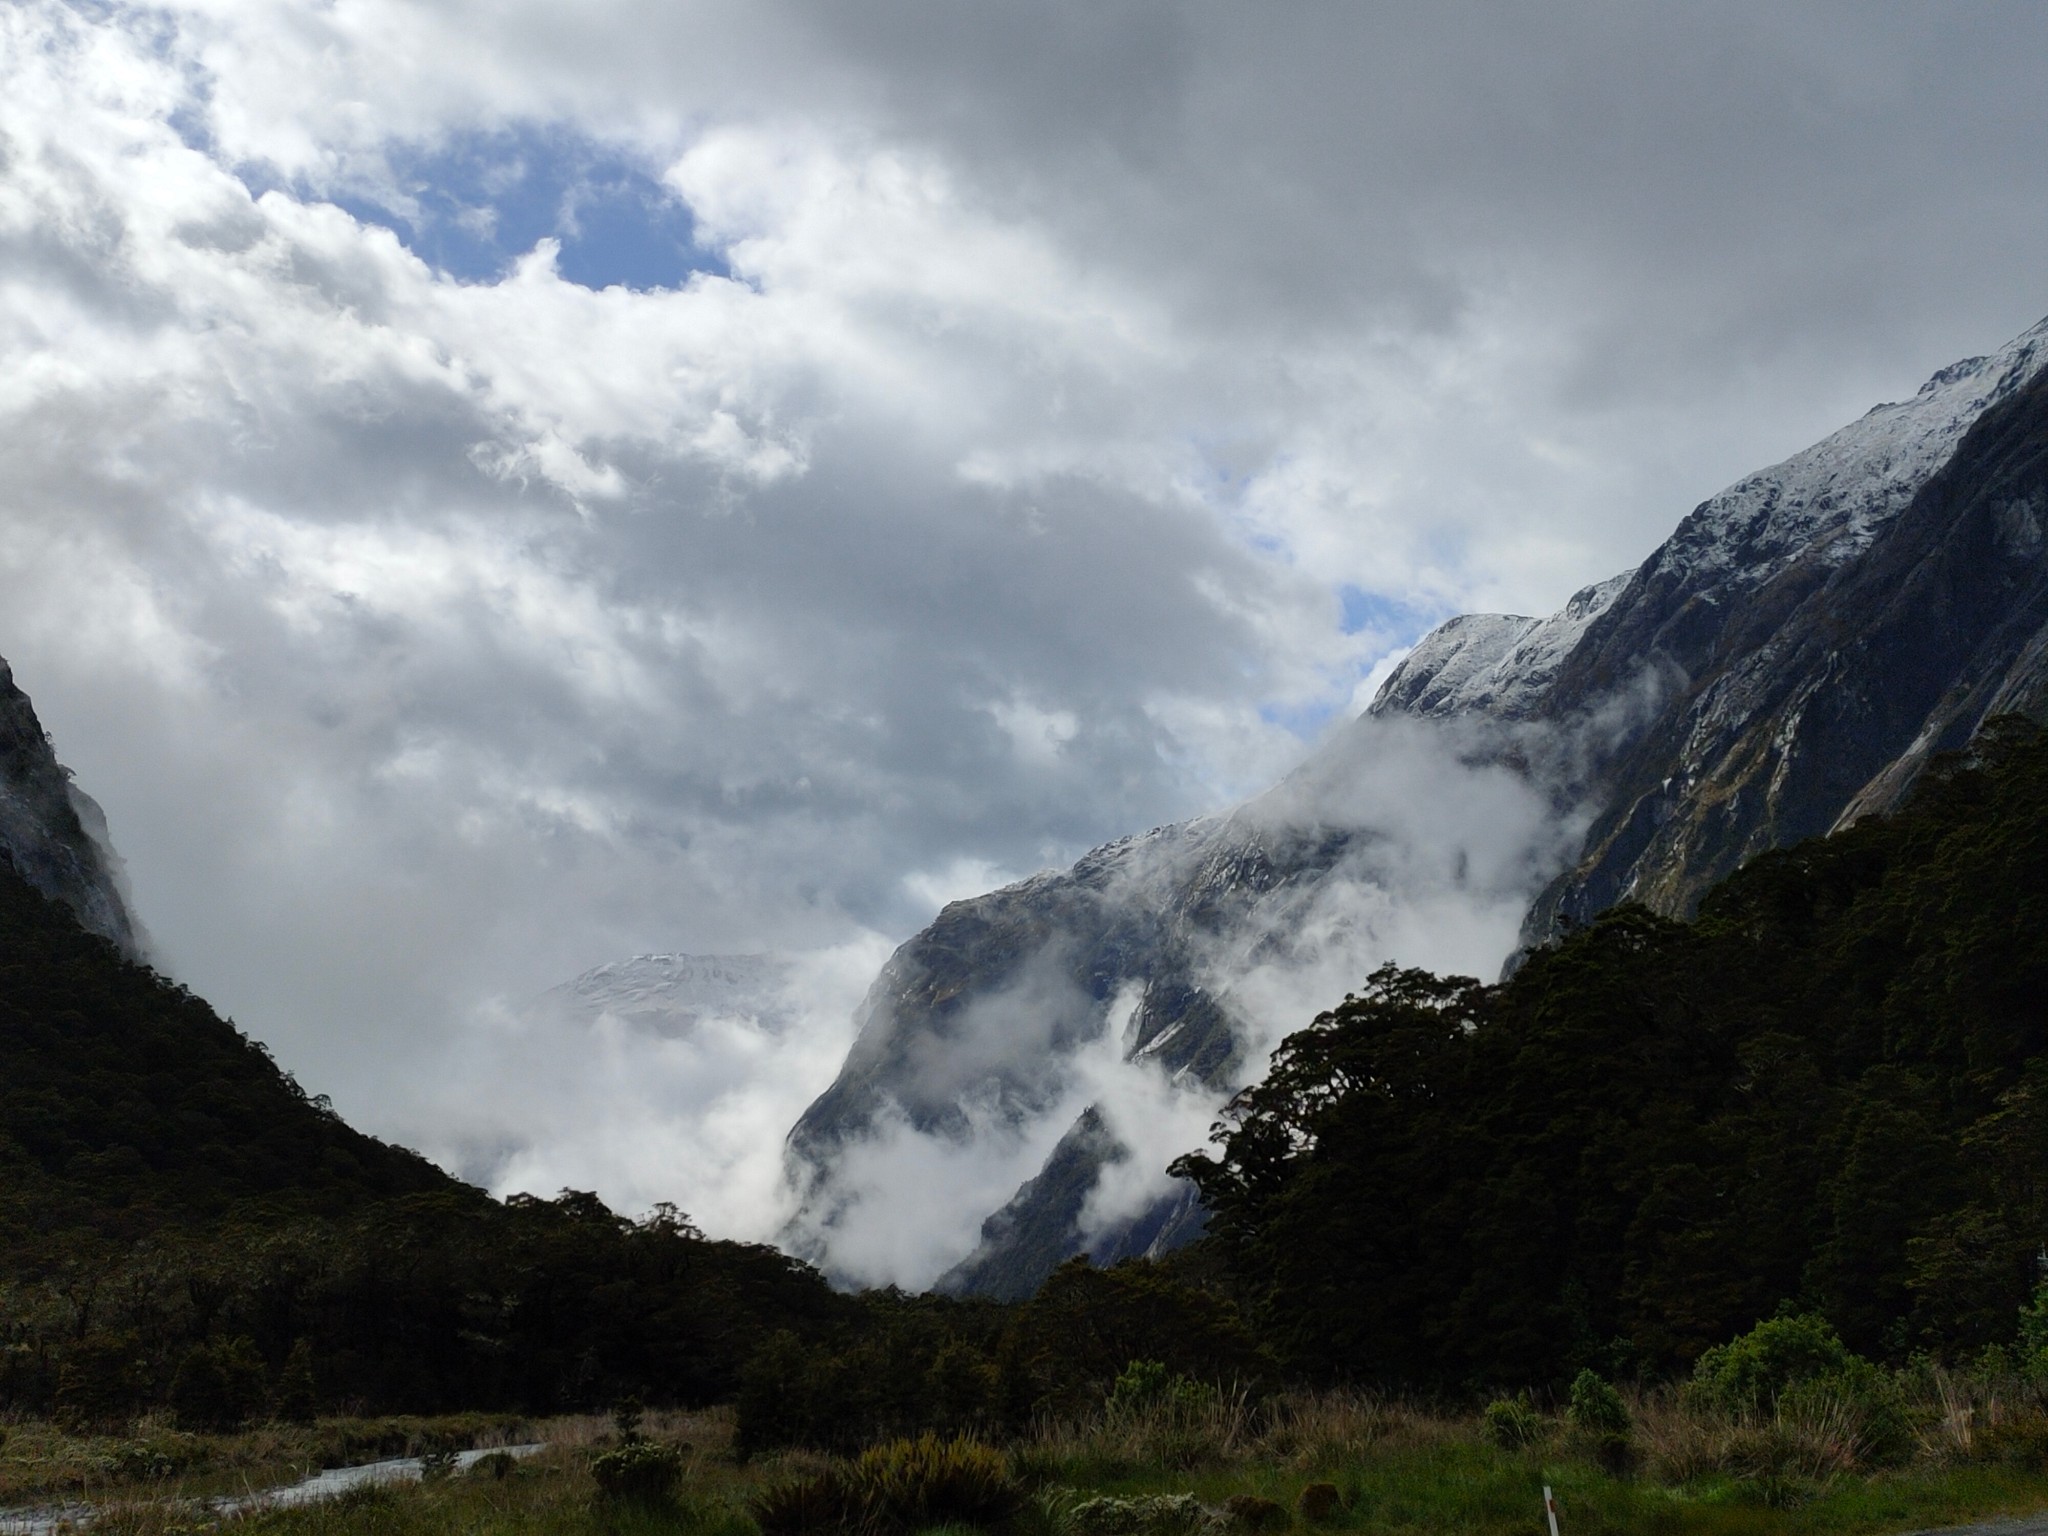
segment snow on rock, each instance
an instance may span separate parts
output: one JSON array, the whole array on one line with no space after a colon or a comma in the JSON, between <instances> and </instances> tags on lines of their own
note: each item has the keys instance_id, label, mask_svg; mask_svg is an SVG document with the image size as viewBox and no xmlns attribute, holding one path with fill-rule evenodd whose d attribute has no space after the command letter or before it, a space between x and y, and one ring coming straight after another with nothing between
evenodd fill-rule
<instances>
[{"instance_id":1,"label":"snow on rock","mask_svg":"<svg viewBox=\"0 0 2048 1536\"><path fill-rule=\"evenodd\" d=\"M1501 615L1467 615L1449 620L1423 639L1384 684L1369 710L1374 715L1398 712L1423 717L1478 713L1505 720L1526 718L1540 706L1561 665L1591 625L1627 587L1634 573L1626 572L1577 592L1563 610L1546 619Z\"/></svg>"},{"instance_id":2,"label":"snow on rock","mask_svg":"<svg viewBox=\"0 0 2048 1536\"><path fill-rule=\"evenodd\" d=\"M1641 568L1579 591L1561 611L1547 619L1482 614L1453 618L1426 636L1388 679L1371 706L1371 713L1439 717L1469 714L1516 721L1555 712L1552 684L1595 620L1612 608L1652 604L1669 611L1689 599L1727 609L1798 561L1834 569L1860 555L1951 456L1971 425L1991 407L2018 392L2048 365L2048 319L1993 353L1941 368L1909 401L1879 404L1857 421L1783 462L1744 478L1698 506Z\"/></svg>"}]
</instances>

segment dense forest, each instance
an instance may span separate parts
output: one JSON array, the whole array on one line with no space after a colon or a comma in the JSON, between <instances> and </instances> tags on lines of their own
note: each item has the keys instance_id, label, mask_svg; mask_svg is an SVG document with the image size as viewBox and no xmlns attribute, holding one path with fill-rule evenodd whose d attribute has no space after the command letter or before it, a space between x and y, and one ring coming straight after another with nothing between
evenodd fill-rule
<instances>
[{"instance_id":1,"label":"dense forest","mask_svg":"<svg viewBox=\"0 0 2048 1536\"><path fill-rule=\"evenodd\" d=\"M354 1131L199 998L118 952L0 861L0 1404L111 1423L148 1404L183 1398L183 1417L224 1422L267 1412L342 1407L386 1410L587 1405L633 1391L676 1402L731 1397L743 1362L779 1328L813 1333L848 1310L814 1271L765 1247L707 1240L674 1211L626 1221L589 1194L496 1202L412 1153Z\"/></svg>"},{"instance_id":2,"label":"dense forest","mask_svg":"<svg viewBox=\"0 0 2048 1536\"><path fill-rule=\"evenodd\" d=\"M1556 1382L1583 1368L1664 1376L1788 1302L1824 1316L1856 1351L1897 1361L1920 1350L1950 1358L2011 1340L2048 1246L2048 734L2009 718L1989 726L1967 757L1940 763L1901 814L1757 858L1710 893L1689 924L1627 906L1602 916L1494 987L1387 966L1346 1003L1285 1042L1265 1080L1232 1102L1214 1154L1180 1161L1212 1212L1209 1242L1266 1341L1293 1370L1325 1378L1437 1389Z\"/></svg>"},{"instance_id":3,"label":"dense forest","mask_svg":"<svg viewBox=\"0 0 2048 1536\"><path fill-rule=\"evenodd\" d=\"M2048 732L2007 719L1932 772L1907 811L1748 864L1683 924L1624 907L1570 935L1497 986L1390 967L1283 1044L1267 1078L1231 1103L1209 1153L1181 1160L1211 1210L1210 1236L1169 1260L1097 1270L1075 1260L1019 1305L830 1290L815 1271L768 1248L708 1240L672 1209L629 1221L586 1193L496 1202L410 1154L353 1132L198 999L113 950L0 866L0 1405L95 1424L166 1402L194 1426L327 1411L598 1407L626 1396L679 1404L737 1400L742 1448L794 1443L846 1449L883 1434L967 1428L996 1432L1091 1403L1136 1359L1181 1378L1247 1387L1327 1381L1467 1397L1495 1388L1555 1390L1583 1369L1650 1380L1685 1373L1705 1350L1787 1310L1822 1319L1865 1356L1959 1358L2013 1341L2048 1245Z\"/></svg>"}]
</instances>

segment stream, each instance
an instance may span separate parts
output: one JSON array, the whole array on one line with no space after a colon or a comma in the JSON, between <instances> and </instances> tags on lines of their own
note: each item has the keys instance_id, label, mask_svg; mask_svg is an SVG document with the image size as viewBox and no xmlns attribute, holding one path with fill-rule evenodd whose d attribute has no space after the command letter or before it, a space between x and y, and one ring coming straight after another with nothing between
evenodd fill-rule
<instances>
[{"instance_id":1,"label":"stream","mask_svg":"<svg viewBox=\"0 0 2048 1536\"><path fill-rule=\"evenodd\" d=\"M420 1480L424 1471L421 1457L403 1457L322 1470L298 1481L250 1493L221 1495L191 1502L195 1507L217 1516L232 1517L265 1509L297 1507L325 1501L362 1487ZM79 1500L0 1509L0 1536L53 1536L62 1529L81 1530L92 1523L99 1505L91 1501ZM454 1471L463 1473L485 1457L501 1452L516 1457L528 1456L544 1448L540 1443L472 1449L455 1454Z\"/></svg>"}]
</instances>

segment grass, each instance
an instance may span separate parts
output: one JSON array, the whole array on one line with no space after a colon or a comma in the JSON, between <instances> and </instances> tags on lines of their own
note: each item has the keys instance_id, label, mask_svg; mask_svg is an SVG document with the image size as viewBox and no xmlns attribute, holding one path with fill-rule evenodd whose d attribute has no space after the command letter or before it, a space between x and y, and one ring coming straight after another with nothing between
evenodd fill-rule
<instances>
[{"instance_id":1,"label":"grass","mask_svg":"<svg viewBox=\"0 0 2048 1536\"><path fill-rule=\"evenodd\" d=\"M1315 1527L1295 1518L1292 1536L1399 1533L1403 1536L1542 1536L1541 1488L1555 1489L1563 1536L1844 1536L1920 1529L2048 1509L2048 1467L1960 1460L1952 1444L1930 1438L1911 1466L1872 1472L1832 1470L1823 1446L1758 1467L1696 1425L1688 1430L1670 1404L1638 1404L1639 1439L1649 1443L1641 1475L1617 1478L1579 1454L1561 1427L1524 1451L1500 1450L1483 1439L1478 1422L1360 1398L1295 1398L1259 1409L1228 1399L1193 1410L1107 1416L1083 1425L1047 1425L1011 1449L1011 1463L1036 1495L1013 1536L1075 1536L1064 1515L1088 1497L1192 1493L1215 1509L1233 1495L1252 1494L1293 1509L1304 1486L1326 1480L1341 1489L1344 1506ZM655 1505L600 1498L587 1470L591 1454L611 1441L609 1420L387 1422L384 1446L399 1434L547 1439L549 1448L498 1479L485 1473L361 1490L321 1506L256 1513L234 1523L242 1536L756 1536L745 1508L759 1489L822 1469L826 1458L796 1452L739 1463L731 1454L728 1415L649 1413L641 1429L654 1440L687 1447L677 1497ZM88 1494L102 1509L95 1531L111 1536L189 1536L212 1522L194 1507L203 1477L100 1482L46 1481L38 1493ZM369 1438L359 1420L203 1439L210 1475L238 1466L257 1487L260 1473L324 1446L355 1444ZM105 1455L108 1442L64 1437L42 1425L16 1424L0 1449L0 1487L24 1488L28 1465L71 1470ZM1691 1459L1682 1479L1654 1461L1675 1446Z\"/></svg>"}]
</instances>

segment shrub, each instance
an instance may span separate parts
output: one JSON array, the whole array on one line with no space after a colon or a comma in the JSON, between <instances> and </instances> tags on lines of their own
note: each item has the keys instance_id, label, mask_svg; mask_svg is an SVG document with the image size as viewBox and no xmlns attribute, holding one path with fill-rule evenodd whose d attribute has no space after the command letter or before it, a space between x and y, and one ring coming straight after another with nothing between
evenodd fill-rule
<instances>
[{"instance_id":1,"label":"shrub","mask_svg":"<svg viewBox=\"0 0 2048 1536\"><path fill-rule=\"evenodd\" d=\"M1297 1499L1296 1512L1306 1522L1319 1523L1328 1519L1341 1509L1341 1500L1338 1488L1330 1482L1316 1482L1305 1485Z\"/></svg>"},{"instance_id":2,"label":"shrub","mask_svg":"<svg viewBox=\"0 0 2048 1536\"><path fill-rule=\"evenodd\" d=\"M1072 1536L1194 1536L1209 1524L1207 1513L1192 1494L1141 1497L1102 1496L1073 1505L1060 1522Z\"/></svg>"},{"instance_id":3,"label":"shrub","mask_svg":"<svg viewBox=\"0 0 2048 1536\"><path fill-rule=\"evenodd\" d=\"M973 1346L953 1339L938 1350L926 1375L925 1391L932 1419L944 1429L957 1434L972 1431L986 1422L997 1398L997 1369Z\"/></svg>"},{"instance_id":4,"label":"shrub","mask_svg":"<svg viewBox=\"0 0 2048 1536\"><path fill-rule=\"evenodd\" d=\"M1730 1413L1754 1412L1772 1407L1787 1389L1806 1380L1842 1374L1857 1359L1844 1345L1831 1325L1817 1314L1795 1314L1768 1319L1729 1343L1708 1348L1698 1358L1688 1393L1702 1405Z\"/></svg>"},{"instance_id":5,"label":"shrub","mask_svg":"<svg viewBox=\"0 0 2048 1536\"><path fill-rule=\"evenodd\" d=\"M676 1448L641 1439L635 1439L592 1457L589 1470L601 1493L609 1499L653 1502L666 1499L680 1476L683 1459Z\"/></svg>"},{"instance_id":6,"label":"shrub","mask_svg":"<svg viewBox=\"0 0 2048 1536\"><path fill-rule=\"evenodd\" d=\"M854 1504L844 1473L836 1468L819 1474L770 1486L757 1492L750 1500L748 1511L764 1536L801 1536L852 1529L859 1524L860 1512Z\"/></svg>"},{"instance_id":7,"label":"shrub","mask_svg":"<svg viewBox=\"0 0 2048 1536\"><path fill-rule=\"evenodd\" d=\"M644 1412L642 1403L635 1397L628 1396L617 1403L612 1411L612 1419L616 1436L622 1444L632 1443L641 1439L640 1430Z\"/></svg>"},{"instance_id":8,"label":"shrub","mask_svg":"<svg viewBox=\"0 0 2048 1536\"><path fill-rule=\"evenodd\" d=\"M1833 1435L1845 1441L1855 1461L1888 1465L1904 1460L1915 1445L1911 1411L1895 1376L1870 1362L1852 1355L1841 1369L1805 1379L1787 1388L1776 1402L1780 1419L1805 1431Z\"/></svg>"},{"instance_id":9,"label":"shrub","mask_svg":"<svg viewBox=\"0 0 2048 1536\"><path fill-rule=\"evenodd\" d=\"M1571 1385L1566 1416L1574 1428L1601 1436L1627 1436L1631 1428L1630 1414L1619 1392L1590 1368L1581 1371Z\"/></svg>"},{"instance_id":10,"label":"shrub","mask_svg":"<svg viewBox=\"0 0 2048 1536\"><path fill-rule=\"evenodd\" d=\"M859 1498L881 1525L906 1529L942 1524L984 1525L1000 1522L1015 1513L1022 1503L1022 1494L1001 1452L969 1439L943 1440L932 1434L913 1441L900 1440L866 1450L851 1466L851 1481Z\"/></svg>"},{"instance_id":11,"label":"shrub","mask_svg":"<svg viewBox=\"0 0 2048 1536\"><path fill-rule=\"evenodd\" d=\"M1977 1459L2025 1467L2038 1471L2048 1468L2048 1419L2030 1416L2000 1422L1977 1429L1973 1437L1972 1452Z\"/></svg>"},{"instance_id":12,"label":"shrub","mask_svg":"<svg viewBox=\"0 0 2048 1536\"><path fill-rule=\"evenodd\" d=\"M907 1532L938 1525L987 1526L1007 1520L1023 1506L1023 1494L1001 1453L975 1441L926 1435L916 1440L901 1440L870 1448L852 1462L799 1481L764 1490L749 1508L764 1536L799 1536L822 1531Z\"/></svg>"},{"instance_id":13,"label":"shrub","mask_svg":"<svg viewBox=\"0 0 2048 1536\"><path fill-rule=\"evenodd\" d=\"M1165 1364L1156 1360L1131 1360L1116 1379L1107 1397L1106 1408L1112 1414L1132 1415L1160 1411L1197 1411L1208 1404L1215 1395L1212 1389L1187 1376L1170 1372Z\"/></svg>"},{"instance_id":14,"label":"shrub","mask_svg":"<svg viewBox=\"0 0 2048 1536\"><path fill-rule=\"evenodd\" d=\"M1489 1403L1484 1410L1483 1418L1486 1435L1497 1446L1506 1450L1522 1449L1534 1443L1542 1434L1542 1420L1526 1398L1498 1398Z\"/></svg>"},{"instance_id":15,"label":"shrub","mask_svg":"<svg viewBox=\"0 0 2048 1536\"><path fill-rule=\"evenodd\" d=\"M1566 1415L1577 1450L1589 1455L1611 1474L1623 1475L1633 1471L1636 1459L1631 1437L1631 1415L1617 1390L1591 1369L1583 1369L1571 1385Z\"/></svg>"},{"instance_id":16,"label":"shrub","mask_svg":"<svg viewBox=\"0 0 2048 1536\"><path fill-rule=\"evenodd\" d=\"M461 1437L438 1430L429 1430L418 1437L412 1449L419 1462L422 1480L430 1482L445 1480L455 1472L461 1447Z\"/></svg>"},{"instance_id":17,"label":"shrub","mask_svg":"<svg viewBox=\"0 0 2048 1536\"><path fill-rule=\"evenodd\" d=\"M1233 1526L1241 1530L1252 1532L1262 1532L1284 1528L1288 1523L1288 1513L1282 1505L1273 1500L1250 1494L1235 1494L1226 1499L1224 1508Z\"/></svg>"}]
</instances>

